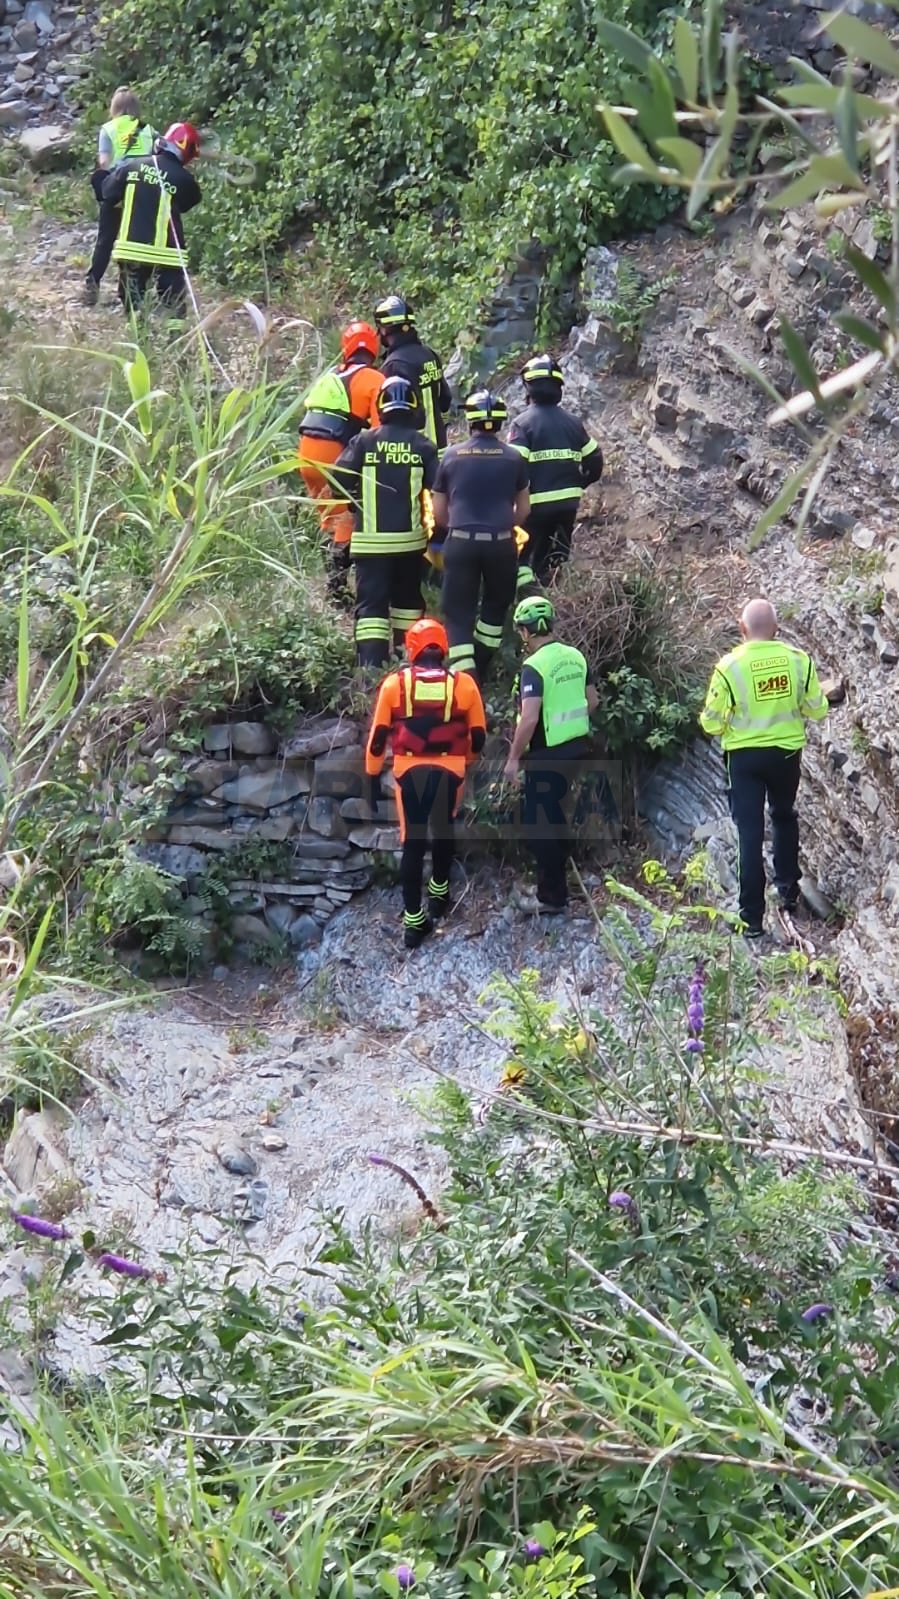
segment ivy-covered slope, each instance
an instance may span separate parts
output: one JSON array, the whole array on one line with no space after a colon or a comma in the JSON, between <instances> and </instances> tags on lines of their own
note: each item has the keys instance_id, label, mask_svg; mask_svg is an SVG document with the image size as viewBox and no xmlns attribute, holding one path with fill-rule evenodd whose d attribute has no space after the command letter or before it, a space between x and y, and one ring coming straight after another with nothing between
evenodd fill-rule
<instances>
[{"instance_id":1,"label":"ivy-covered slope","mask_svg":"<svg viewBox=\"0 0 899 1599\"><path fill-rule=\"evenodd\" d=\"M127 0L106 12L95 81L98 111L110 88L127 79L143 88L147 111L158 124L177 116L212 125L224 148L254 158L257 174L253 187L228 186L207 172L207 201L190 231L203 266L248 290L260 275L264 251L271 270L290 237L312 235L312 261L334 296L395 285L431 308L431 326L445 336L464 325L519 243L534 237L550 247L554 271L561 276L576 265L587 244L661 217L672 203L665 190L614 187L611 176L618 160L595 109L600 98L621 99L625 67L597 42L596 20L608 17L657 37L668 20L657 0L446 0L387 0L370 7L347 0Z\"/></svg>"}]
</instances>

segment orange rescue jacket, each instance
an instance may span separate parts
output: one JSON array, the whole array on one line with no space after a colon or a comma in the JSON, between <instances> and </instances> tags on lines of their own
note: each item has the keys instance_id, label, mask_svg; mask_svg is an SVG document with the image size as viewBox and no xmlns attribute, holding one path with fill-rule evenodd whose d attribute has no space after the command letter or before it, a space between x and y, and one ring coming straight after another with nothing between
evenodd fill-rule
<instances>
[{"instance_id":1,"label":"orange rescue jacket","mask_svg":"<svg viewBox=\"0 0 899 1599\"><path fill-rule=\"evenodd\" d=\"M483 702L477 684L469 674L432 666L422 667L409 664L389 674L380 685L366 747L365 763L367 775L377 776L383 768L388 744L393 744L393 767L397 778L415 765L431 765L443 768L462 779L468 764L478 757L487 735Z\"/></svg>"}]
</instances>

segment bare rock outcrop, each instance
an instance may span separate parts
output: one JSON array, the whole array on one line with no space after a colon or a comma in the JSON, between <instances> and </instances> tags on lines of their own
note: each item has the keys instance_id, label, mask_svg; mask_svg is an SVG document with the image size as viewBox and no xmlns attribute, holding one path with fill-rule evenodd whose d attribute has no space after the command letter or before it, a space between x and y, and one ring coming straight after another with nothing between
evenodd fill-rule
<instances>
[{"instance_id":1,"label":"bare rock outcrop","mask_svg":"<svg viewBox=\"0 0 899 1599\"><path fill-rule=\"evenodd\" d=\"M751 593L765 592L780 606L783 634L810 650L840 699L825 724L811 731L801 798L804 855L812 893L818 892L845 920L836 944L846 990L866 1006L899 1006L899 735L896 730L897 660L899 656L899 386L893 377L881 385L869 414L853 424L838 448L805 530L780 522L755 552L750 549L751 528L804 457L805 446L793 429L770 426L771 400L746 370L753 363L785 394L798 387L779 338L779 317L786 314L804 337L817 371L827 376L856 353L832 320L843 304L863 315L872 313L840 257L844 236L837 226L821 227L810 210L774 216L747 204L731 216L712 239L694 240L673 226L622 253L645 279L674 274L642 333L630 374L609 368L609 339L615 332L594 315L572 334L565 362L568 397L600 438L610 463L593 538L608 558L632 559L648 543L670 555L673 582L689 579L693 600L705 613L710 666L717 645L735 639L733 617ZM665 849L673 855L714 840L726 885L731 854L720 758L701 741L685 760L657 771L644 793L645 816ZM856 247L873 259L880 248L878 218L852 211L845 225ZM826 423L815 414L810 429L818 436Z\"/></svg>"}]
</instances>

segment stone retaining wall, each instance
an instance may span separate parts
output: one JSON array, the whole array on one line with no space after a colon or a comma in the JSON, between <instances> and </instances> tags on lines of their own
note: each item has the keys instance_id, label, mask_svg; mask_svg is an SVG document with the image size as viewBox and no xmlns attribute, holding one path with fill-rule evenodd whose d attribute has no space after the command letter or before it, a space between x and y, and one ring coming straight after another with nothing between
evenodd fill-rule
<instances>
[{"instance_id":1,"label":"stone retaining wall","mask_svg":"<svg viewBox=\"0 0 899 1599\"><path fill-rule=\"evenodd\" d=\"M212 916L200 891L211 861L257 841L284 845L289 868L272 881L236 875L228 896L233 909L231 932L237 942L250 945L273 944L286 938L295 948L316 942L328 917L369 885L376 856L394 856L400 848L391 772L381 778L385 797L374 811L368 802L360 728L349 719L308 718L285 740L264 722L219 723L205 728L202 753L184 760L183 783L164 820L156 825L138 851L139 857L182 881L188 910L201 919Z\"/></svg>"}]
</instances>

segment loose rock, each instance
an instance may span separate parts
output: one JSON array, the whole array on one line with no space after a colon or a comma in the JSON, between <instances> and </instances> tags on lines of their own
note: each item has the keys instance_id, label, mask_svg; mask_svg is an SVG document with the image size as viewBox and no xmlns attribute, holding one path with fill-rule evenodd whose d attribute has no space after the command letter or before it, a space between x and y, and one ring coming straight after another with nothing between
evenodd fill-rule
<instances>
[{"instance_id":1,"label":"loose rock","mask_svg":"<svg viewBox=\"0 0 899 1599\"><path fill-rule=\"evenodd\" d=\"M217 1150L218 1158L224 1169L233 1175L245 1177L255 1176L258 1170L258 1164L252 1155L241 1146L233 1143L222 1143Z\"/></svg>"}]
</instances>

